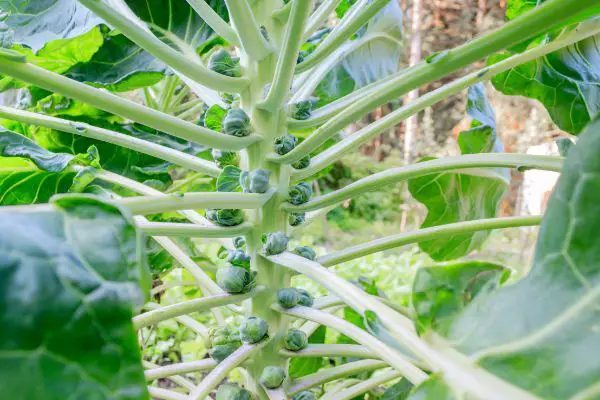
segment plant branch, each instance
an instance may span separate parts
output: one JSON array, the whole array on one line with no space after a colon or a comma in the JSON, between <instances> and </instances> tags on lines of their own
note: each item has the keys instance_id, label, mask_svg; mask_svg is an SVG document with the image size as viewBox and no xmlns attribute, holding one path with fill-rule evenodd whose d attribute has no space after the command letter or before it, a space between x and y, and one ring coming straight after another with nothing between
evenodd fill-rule
<instances>
[{"instance_id":1,"label":"plant branch","mask_svg":"<svg viewBox=\"0 0 600 400\"><path fill-rule=\"evenodd\" d=\"M247 0L225 0L230 16L231 21L241 43L241 46L245 54L253 61L259 61L263 59L272 52L272 50L260 31L252 10Z\"/></svg>"},{"instance_id":2,"label":"plant branch","mask_svg":"<svg viewBox=\"0 0 600 400\"><path fill-rule=\"evenodd\" d=\"M0 57L0 73L13 77L17 79L89 104L102 110L112 113L183 139L213 147L233 151L238 151L260 140L260 136L254 135L240 138L222 134L175 117L149 108L113 94L70 79L28 63L11 61L5 57Z\"/></svg>"},{"instance_id":3,"label":"plant branch","mask_svg":"<svg viewBox=\"0 0 600 400\"><path fill-rule=\"evenodd\" d=\"M208 225L203 225L184 223L171 223L149 222L140 222L135 225L149 236L164 236L171 237L176 236L191 237L214 238L231 238L244 235L251 231L252 225L248 223L244 223L233 227L223 227L212 224Z\"/></svg>"},{"instance_id":4,"label":"plant branch","mask_svg":"<svg viewBox=\"0 0 600 400\"><path fill-rule=\"evenodd\" d=\"M157 387L148 387L148 391L151 396L155 399L168 400L186 400L188 396L170 390Z\"/></svg>"},{"instance_id":5,"label":"plant branch","mask_svg":"<svg viewBox=\"0 0 600 400\"><path fill-rule=\"evenodd\" d=\"M202 324L193 318L189 316L185 315L181 315L174 318L177 322L189 328L193 331L200 335L203 339L207 339L209 335L209 330ZM155 303L146 303L144 306L145 308L150 310L159 309L161 306Z\"/></svg>"},{"instance_id":6,"label":"plant branch","mask_svg":"<svg viewBox=\"0 0 600 400\"><path fill-rule=\"evenodd\" d=\"M269 339L265 339L257 344L244 344L228 357L217 365L200 383L195 390L191 392L187 400L204 400L217 385L226 378L231 371L256 353L269 342Z\"/></svg>"},{"instance_id":7,"label":"plant branch","mask_svg":"<svg viewBox=\"0 0 600 400\"><path fill-rule=\"evenodd\" d=\"M341 0L324 0L318 7L311 15L305 28L302 38L303 42L309 39L316 30L328 17L335 9L340 1Z\"/></svg>"},{"instance_id":8,"label":"plant branch","mask_svg":"<svg viewBox=\"0 0 600 400\"><path fill-rule=\"evenodd\" d=\"M133 319L133 324L135 329L140 329L147 326L156 324L165 320L188 314L195 312L201 312L225 305L238 303L254 296L259 292L265 289L260 286L247 293L237 295L225 294L225 293L189 300L166 306L154 309L136 316Z\"/></svg>"},{"instance_id":9,"label":"plant branch","mask_svg":"<svg viewBox=\"0 0 600 400\"><path fill-rule=\"evenodd\" d=\"M143 49L179 72L199 83L215 90L238 93L244 90L249 85L246 78L234 78L211 71L202 64L190 59L163 42L142 25L141 21L134 20L120 13L106 3L95 0L79 0L82 4L115 28Z\"/></svg>"},{"instance_id":10,"label":"plant branch","mask_svg":"<svg viewBox=\"0 0 600 400\"><path fill-rule=\"evenodd\" d=\"M0 106L0 117L21 122L27 124L35 125L94 139L113 144L153 156L162 160L167 161L186 168L212 176L218 176L221 170L213 163L183 152L164 146L111 130L97 127L86 123L76 122L8 107Z\"/></svg>"},{"instance_id":11,"label":"plant branch","mask_svg":"<svg viewBox=\"0 0 600 400\"><path fill-rule=\"evenodd\" d=\"M443 237L488 230L540 225L543 216L527 216L525 217L513 217L493 218L468 221L436 226L417 230L412 232L406 232L382 238L334 252L318 258L317 262L324 266L331 266L378 252L406 245Z\"/></svg>"},{"instance_id":12,"label":"plant branch","mask_svg":"<svg viewBox=\"0 0 600 400\"><path fill-rule=\"evenodd\" d=\"M195 388L195 384L188 379L180 375L172 374L166 378L173 382L185 388L189 391L193 390ZM142 359L142 363L144 367L150 369L155 369L160 367L153 363L143 360ZM150 381L153 379L146 379L146 381Z\"/></svg>"},{"instance_id":13,"label":"plant branch","mask_svg":"<svg viewBox=\"0 0 600 400\"><path fill-rule=\"evenodd\" d=\"M346 400L355 398L389 381L402 377L403 376L396 371L390 370L351 386L342 390L328 393L321 398L324 400Z\"/></svg>"},{"instance_id":14,"label":"plant branch","mask_svg":"<svg viewBox=\"0 0 600 400\"><path fill-rule=\"evenodd\" d=\"M189 362L178 363L145 370L144 374L146 381L150 381L170 377L170 376L210 370L217 366L217 362L210 358Z\"/></svg>"},{"instance_id":15,"label":"plant branch","mask_svg":"<svg viewBox=\"0 0 600 400\"><path fill-rule=\"evenodd\" d=\"M167 290L173 288L183 286L194 286L196 282L190 281L171 281L158 286L152 288L150 293L152 297Z\"/></svg>"},{"instance_id":16,"label":"plant branch","mask_svg":"<svg viewBox=\"0 0 600 400\"><path fill-rule=\"evenodd\" d=\"M383 188L395 183L435 173L442 173L452 171L464 173L473 173L475 168L492 168L497 167L528 168L559 172L562 166L563 158L551 156L539 156L504 153L482 153L442 158L389 169L361 179L343 188L321 196L316 197L304 204L295 206L288 203L283 204L282 208L289 212L301 212L312 211L332 205L365 193ZM501 179L498 174L497 178Z\"/></svg>"},{"instance_id":17,"label":"plant branch","mask_svg":"<svg viewBox=\"0 0 600 400\"><path fill-rule=\"evenodd\" d=\"M361 345L345 344L309 344L305 349L298 351L293 351L282 349L279 351L280 355L290 358L311 358L334 357L365 358L363 359L379 359L379 356Z\"/></svg>"},{"instance_id":18,"label":"plant branch","mask_svg":"<svg viewBox=\"0 0 600 400\"><path fill-rule=\"evenodd\" d=\"M386 362L378 360L368 360L355 361L332 368L324 369L312 374L304 376L294 381L292 386L287 390L287 394L292 396L298 393L326 383L335 380L358 374L362 372L366 372L388 367Z\"/></svg>"},{"instance_id":19,"label":"plant branch","mask_svg":"<svg viewBox=\"0 0 600 400\"><path fill-rule=\"evenodd\" d=\"M339 24L307 58L296 67L296 73L300 73L308 70L316 65L324 59L363 26L383 8L389 3L389 0L373 0L372 2L360 1L352 7L356 12L351 10L343 17Z\"/></svg>"},{"instance_id":20,"label":"plant branch","mask_svg":"<svg viewBox=\"0 0 600 400\"><path fill-rule=\"evenodd\" d=\"M371 92L361 100L356 102L323 125L292 151L282 156L271 154L268 159L275 162L290 164L297 161L317 148L325 141L352 122L360 118L371 110L381 105L398 98L410 91L423 85L442 78L496 52L515 45L531 37L549 30L596 4L596 0L582 0L574 3L570 0L554 0L542 4L526 14L506 24L500 28L449 51L439 61L431 63L424 62L413 67L409 74L400 74L392 79L388 79L386 84L379 90Z\"/></svg>"},{"instance_id":21,"label":"plant branch","mask_svg":"<svg viewBox=\"0 0 600 400\"><path fill-rule=\"evenodd\" d=\"M208 4L205 0L186 0L188 3L201 18L220 36L232 45L239 47L240 43L239 39L236 33L227 22L224 21Z\"/></svg>"},{"instance_id":22,"label":"plant branch","mask_svg":"<svg viewBox=\"0 0 600 400\"><path fill-rule=\"evenodd\" d=\"M294 68L302 41L302 33L309 14L312 9L313 0L294 0L292 4L291 15L287 25L283 41L283 47L279 55L272 83L268 94L265 100L257 106L260 108L271 111L280 108L287 98L294 74Z\"/></svg>"}]
</instances>

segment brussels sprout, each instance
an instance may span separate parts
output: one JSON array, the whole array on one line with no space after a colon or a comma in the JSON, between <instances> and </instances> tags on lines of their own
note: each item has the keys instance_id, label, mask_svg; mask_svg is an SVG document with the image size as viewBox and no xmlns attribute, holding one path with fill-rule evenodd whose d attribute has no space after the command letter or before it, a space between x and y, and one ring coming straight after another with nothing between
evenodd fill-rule
<instances>
[{"instance_id":1,"label":"brussels sprout","mask_svg":"<svg viewBox=\"0 0 600 400\"><path fill-rule=\"evenodd\" d=\"M14 31L10 29L10 28L5 22L1 21L0 22L0 47L3 48L12 48L14 43Z\"/></svg>"},{"instance_id":2,"label":"brussels sprout","mask_svg":"<svg viewBox=\"0 0 600 400\"><path fill-rule=\"evenodd\" d=\"M232 265L235 266L250 270L250 266L251 258L244 251L240 250L229 250L223 248L218 255L221 259L224 259Z\"/></svg>"},{"instance_id":3,"label":"brussels sprout","mask_svg":"<svg viewBox=\"0 0 600 400\"><path fill-rule=\"evenodd\" d=\"M233 238L233 244L236 249L242 249L245 247L246 243L246 241L244 237L243 236L240 236Z\"/></svg>"},{"instance_id":4,"label":"brussels sprout","mask_svg":"<svg viewBox=\"0 0 600 400\"><path fill-rule=\"evenodd\" d=\"M298 184L290 187L289 186L288 192L289 202L295 205L300 205L305 203L309 201L309 200L312 195L312 188L308 183L302 182Z\"/></svg>"},{"instance_id":5,"label":"brussels sprout","mask_svg":"<svg viewBox=\"0 0 600 400\"><path fill-rule=\"evenodd\" d=\"M223 120L223 129L224 133L230 135L238 137L243 137L248 136L251 132L250 118L248 116L241 108L231 108Z\"/></svg>"},{"instance_id":6,"label":"brussels sprout","mask_svg":"<svg viewBox=\"0 0 600 400\"><path fill-rule=\"evenodd\" d=\"M211 70L216 72L220 74L232 77L241 77L241 71L238 57L232 57L226 50L222 49L213 54L210 58L208 66Z\"/></svg>"},{"instance_id":7,"label":"brussels sprout","mask_svg":"<svg viewBox=\"0 0 600 400\"><path fill-rule=\"evenodd\" d=\"M263 237L263 241L264 245L263 248L265 255L269 256L279 254L287 250L289 239L283 232L274 232L270 233Z\"/></svg>"},{"instance_id":8,"label":"brussels sprout","mask_svg":"<svg viewBox=\"0 0 600 400\"><path fill-rule=\"evenodd\" d=\"M298 305L301 305L307 307L312 307L313 303L313 298L311 294L307 291L306 290L301 288L297 288L298 296Z\"/></svg>"},{"instance_id":9,"label":"brussels sprout","mask_svg":"<svg viewBox=\"0 0 600 400\"><path fill-rule=\"evenodd\" d=\"M213 347L219 345L223 345L240 342L239 334L233 331L227 327L218 327L210 330L207 345L208 348Z\"/></svg>"},{"instance_id":10,"label":"brussels sprout","mask_svg":"<svg viewBox=\"0 0 600 400\"><path fill-rule=\"evenodd\" d=\"M297 247L293 252L298 255L312 261L316 258L316 254L314 250L311 248L307 246L300 246L302 247Z\"/></svg>"},{"instance_id":11,"label":"brussels sprout","mask_svg":"<svg viewBox=\"0 0 600 400\"><path fill-rule=\"evenodd\" d=\"M286 336L284 339L284 347L291 351L298 351L302 350L307 347L308 343L308 338L305 332L301 330L295 329L289 329Z\"/></svg>"},{"instance_id":12,"label":"brussels sprout","mask_svg":"<svg viewBox=\"0 0 600 400\"><path fill-rule=\"evenodd\" d=\"M290 213L288 216L288 221L291 226L298 226L304 223L305 222L306 214L304 213Z\"/></svg>"},{"instance_id":13,"label":"brussels sprout","mask_svg":"<svg viewBox=\"0 0 600 400\"><path fill-rule=\"evenodd\" d=\"M303 100L296 103L291 106L291 114L292 118L299 120L305 120L309 118L312 112L314 102L311 100Z\"/></svg>"},{"instance_id":14,"label":"brussels sprout","mask_svg":"<svg viewBox=\"0 0 600 400\"><path fill-rule=\"evenodd\" d=\"M245 192L254 193L264 193L268 191L269 187L269 180L271 172L267 170L259 169L254 170L249 172L250 173L243 172L240 178L240 183Z\"/></svg>"},{"instance_id":15,"label":"brussels sprout","mask_svg":"<svg viewBox=\"0 0 600 400\"><path fill-rule=\"evenodd\" d=\"M224 384L220 385L216 394L216 400L251 400L254 398L253 394L249 391L234 384Z\"/></svg>"},{"instance_id":16,"label":"brussels sprout","mask_svg":"<svg viewBox=\"0 0 600 400\"><path fill-rule=\"evenodd\" d=\"M274 142L274 151L280 155L284 155L288 153L295 148L297 142L297 138L295 136L288 134L276 138Z\"/></svg>"},{"instance_id":17,"label":"brussels sprout","mask_svg":"<svg viewBox=\"0 0 600 400\"><path fill-rule=\"evenodd\" d=\"M245 293L253 289L256 285L256 273L240 267L232 266L227 267L222 267L217 270L216 277L217 284L224 290L229 293Z\"/></svg>"},{"instance_id":18,"label":"brussels sprout","mask_svg":"<svg viewBox=\"0 0 600 400\"><path fill-rule=\"evenodd\" d=\"M267 335L268 329L268 324L263 320L257 317L249 317L240 325L240 337L243 342L250 343L256 343L260 341Z\"/></svg>"},{"instance_id":19,"label":"brussels sprout","mask_svg":"<svg viewBox=\"0 0 600 400\"><path fill-rule=\"evenodd\" d=\"M302 169L307 168L310 164L310 156L308 155L306 155L296 162L294 163L292 163L292 167L296 169Z\"/></svg>"},{"instance_id":20,"label":"brussels sprout","mask_svg":"<svg viewBox=\"0 0 600 400\"><path fill-rule=\"evenodd\" d=\"M263 369L259 380L262 385L269 389L274 389L279 388L282 384L285 378L285 372L281 367L277 366L268 366Z\"/></svg>"},{"instance_id":21,"label":"brussels sprout","mask_svg":"<svg viewBox=\"0 0 600 400\"><path fill-rule=\"evenodd\" d=\"M223 151L219 149L212 149L211 154L216 164L219 168L223 168L230 165L235 166L239 165L239 161L237 153L233 152Z\"/></svg>"},{"instance_id":22,"label":"brussels sprout","mask_svg":"<svg viewBox=\"0 0 600 400\"><path fill-rule=\"evenodd\" d=\"M298 304L299 299L299 295L298 291L294 288L283 288L278 290L277 294L277 298L278 304L284 308L288 309L294 307Z\"/></svg>"},{"instance_id":23,"label":"brussels sprout","mask_svg":"<svg viewBox=\"0 0 600 400\"><path fill-rule=\"evenodd\" d=\"M261 25L259 28L261 34L266 41L269 41L270 39L267 29L264 25Z\"/></svg>"},{"instance_id":24,"label":"brussels sprout","mask_svg":"<svg viewBox=\"0 0 600 400\"><path fill-rule=\"evenodd\" d=\"M298 393L292 397L292 400L316 400L316 398L314 394L310 391L303 391Z\"/></svg>"},{"instance_id":25,"label":"brussels sprout","mask_svg":"<svg viewBox=\"0 0 600 400\"><path fill-rule=\"evenodd\" d=\"M218 225L223 226L235 226L240 224L244 222L244 215L242 211L237 209L207 209L205 215L207 219L213 222Z\"/></svg>"},{"instance_id":26,"label":"brussels sprout","mask_svg":"<svg viewBox=\"0 0 600 400\"><path fill-rule=\"evenodd\" d=\"M218 364L224 360L228 357L240 347L241 342L233 342L235 343L230 343L222 345L217 345L212 347L212 348L209 352L210 357L214 359Z\"/></svg>"}]
</instances>

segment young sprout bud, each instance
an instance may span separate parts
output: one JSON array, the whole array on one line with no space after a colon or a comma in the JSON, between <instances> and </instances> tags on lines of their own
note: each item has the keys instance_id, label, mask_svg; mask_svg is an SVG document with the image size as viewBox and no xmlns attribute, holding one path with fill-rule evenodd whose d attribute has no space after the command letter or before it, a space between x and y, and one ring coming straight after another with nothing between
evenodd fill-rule
<instances>
[{"instance_id":1,"label":"young sprout bud","mask_svg":"<svg viewBox=\"0 0 600 400\"><path fill-rule=\"evenodd\" d=\"M260 341L267 335L268 329L268 324L263 320L257 317L249 317L240 325L240 337L243 342L250 343L256 343Z\"/></svg>"},{"instance_id":2,"label":"young sprout bud","mask_svg":"<svg viewBox=\"0 0 600 400\"><path fill-rule=\"evenodd\" d=\"M314 250L311 248L307 246L300 246L302 247L297 247L293 252L298 255L312 261L316 258L316 254Z\"/></svg>"},{"instance_id":3,"label":"young sprout bud","mask_svg":"<svg viewBox=\"0 0 600 400\"><path fill-rule=\"evenodd\" d=\"M278 290L277 295L277 300L279 305L284 308L288 309L294 307L298 304L299 299L299 295L298 291L294 288L283 288Z\"/></svg>"},{"instance_id":4,"label":"young sprout bud","mask_svg":"<svg viewBox=\"0 0 600 400\"><path fill-rule=\"evenodd\" d=\"M262 385L269 389L275 389L279 388L282 384L285 378L285 372L281 367L277 366L268 366L263 369L259 380Z\"/></svg>"},{"instance_id":5,"label":"young sprout bud","mask_svg":"<svg viewBox=\"0 0 600 400\"><path fill-rule=\"evenodd\" d=\"M239 335L233 332L227 327L218 327L210 330L209 335L207 346L209 348L220 345L224 345L239 342Z\"/></svg>"},{"instance_id":6,"label":"young sprout bud","mask_svg":"<svg viewBox=\"0 0 600 400\"><path fill-rule=\"evenodd\" d=\"M234 384L223 384L220 385L216 394L216 400L251 400L254 398L253 394L249 391L238 386Z\"/></svg>"},{"instance_id":7,"label":"young sprout bud","mask_svg":"<svg viewBox=\"0 0 600 400\"><path fill-rule=\"evenodd\" d=\"M302 350L308 346L308 338L305 332L301 330L295 329L289 329L286 336L284 339L284 346L287 350L294 351L298 351Z\"/></svg>"},{"instance_id":8,"label":"young sprout bud","mask_svg":"<svg viewBox=\"0 0 600 400\"><path fill-rule=\"evenodd\" d=\"M314 102L311 100L303 100L296 103L291 106L291 114L292 118L299 120L305 120L309 118L312 112Z\"/></svg>"},{"instance_id":9,"label":"young sprout bud","mask_svg":"<svg viewBox=\"0 0 600 400\"><path fill-rule=\"evenodd\" d=\"M240 224L244 222L244 215L242 211L237 209L207 209L205 215L207 219L213 222L218 225L223 226L235 226Z\"/></svg>"},{"instance_id":10,"label":"young sprout bud","mask_svg":"<svg viewBox=\"0 0 600 400\"><path fill-rule=\"evenodd\" d=\"M239 159L237 153L233 152L223 151L219 149L212 149L211 154L216 164L219 168L223 168L230 165L235 166L239 165Z\"/></svg>"},{"instance_id":11,"label":"young sprout bud","mask_svg":"<svg viewBox=\"0 0 600 400\"><path fill-rule=\"evenodd\" d=\"M304 223L306 217L305 213L290 213L288 216L288 221L291 226L298 226Z\"/></svg>"},{"instance_id":12,"label":"young sprout bud","mask_svg":"<svg viewBox=\"0 0 600 400\"><path fill-rule=\"evenodd\" d=\"M240 250L228 250L223 248L218 255L220 258L224 259L232 265L235 266L247 269L248 271L250 268L250 264L251 258L244 251Z\"/></svg>"},{"instance_id":13,"label":"young sprout bud","mask_svg":"<svg viewBox=\"0 0 600 400\"><path fill-rule=\"evenodd\" d=\"M313 298L311 294L307 291L306 290L301 288L297 288L298 296L298 305L304 306L307 307L312 307L313 303Z\"/></svg>"},{"instance_id":14,"label":"young sprout bud","mask_svg":"<svg viewBox=\"0 0 600 400\"><path fill-rule=\"evenodd\" d=\"M316 398L314 394L310 391L303 391L298 393L292 397L292 400L316 400Z\"/></svg>"},{"instance_id":15,"label":"young sprout bud","mask_svg":"<svg viewBox=\"0 0 600 400\"><path fill-rule=\"evenodd\" d=\"M232 266L227 267L222 267L217 270L216 277L217 284L224 290L229 293L245 293L253 289L256 285L256 273L240 267Z\"/></svg>"},{"instance_id":16,"label":"young sprout bud","mask_svg":"<svg viewBox=\"0 0 600 400\"><path fill-rule=\"evenodd\" d=\"M266 235L263 239L264 246L263 247L264 252L267 256L280 254L287 250L289 239L283 232L274 232Z\"/></svg>"},{"instance_id":17,"label":"young sprout bud","mask_svg":"<svg viewBox=\"0 0 600 400\"><path fill-rule=\"evenodd\" d=\"M234 237L232 241L234 246L237 249L242 249L245 247L246 243L246 241L244 237L243 236Z\"/></svg>"},{"instance_id":18,"label":"young sprout bud","mask_svg":"<svg viewBox=\"0 0 600 400\"><path fill-rule=\"evenodd\" d=\"M222 49L213 54L210 58L208 65L209 69L218 73L224 75L232 77L241 77L241 72L239 63L239 59L236 57L232 57L226 50Z\"/></svg>"},{"instance_id":19,"label":"young sprout bud","mask_svg":"<svg viewBox=\"0 0 600 400\"><path fill-rule=\"evenodd\" d=\"M295 136L288 134L276 138L274 144L274 151L280 155L284 155L288 153L295 148L297 142L297 138Z\"/></svg>"},{"instance_id":20,"label":"young sprout bud","mask_svg":"<svg viewBox=\"0 0 600 400\"><path fill-rule=\"evenodd\" d=\"M250 118L248 116L241 108L231 108L223 120L223 129L224 133L233 136L239 137L243 137L248 136L251 132Z\"/></svg>"},{"instance_id":21,"label":"young sprout bud","mask_svg":"<svg viewBox=\"0 0 600 400\"><path fill-rule=\"evenodd\" d=\"M307 168L310 164L310 156L308 155L306 155L296 162L294 163L292 163L292 167L296 169L302 169Z\"/></svg>"},{"instance_id":22,"label":"young sprout bud","mask_svg":"<svg viewBox=\"0 0 600 400\"><path fill-rule=\"evenodd\" d=\"M271 172L267 170L261 169L256 169L245 174L240 177L240 181L241 185L245 192L254 193L264 193L268 191L269 187L269 180Z\"/></svg>"},{"instance_id":23,"label":"young sprout bud","mask_svg":"<svg viewBox=\"0 0 600 400\"><path fill-rule=\"evenodd\" d=\"M288 193L288 199L291 204L296 205L300 205L305 203L309 201L309 200L312 195L312 189L310 185L306 182L302 182L298 184L290 187L289 186Z\"/></svg>"},{"instance_id":24,"label":"young sprout bud","mask_svg":"<svg viewBox=\"0 0 600 400\"><path fill-rule=\"evenodd\" d=\"M233 342L226 344L213 346L209 353L210 357L214 359L218 364L224 360L228 357L240 347L241 342Z\"/></svg>"}]
</instances>

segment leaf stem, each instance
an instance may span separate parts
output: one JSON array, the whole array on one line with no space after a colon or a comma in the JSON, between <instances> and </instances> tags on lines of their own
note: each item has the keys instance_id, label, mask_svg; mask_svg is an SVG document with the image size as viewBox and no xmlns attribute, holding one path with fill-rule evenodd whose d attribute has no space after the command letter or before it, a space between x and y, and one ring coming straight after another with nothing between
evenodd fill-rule
<instances>
[{"instance_id":1,"label":"leaf stem","mask_svg":"<svg viewBox=\"0 0 600 400\"><path fill-rule=\"evenodd\" d=\"M253 61L259 61L263 59L272 52L268 43L263 36L255 19L254 14L247 0L225 0L229 12L233 27L240 41L243 52Z\"/></svg>"},{"instance_id":2,"label":"leaf stem","mask_svg":"<svg viewBox=\"0 0 600 400\"><path fill-rule=\"evenodd\" d=\"M216 367L217 363L211 357L206 359L198 360L195 361L172 364L150 369L145 370L144 375L146 380L149 381L170 377L170 376L210 370Z\"/></svg>"},{"instance_id":3,"label":"leaf stem","mask_svg":"<svg viewBox=\"0 0 600 400\"><path fill-rule=\"evenodd\" d=\"M390 370L377 375L340 391L331 392L322 397L323 400L346 400L355 398L389 381L402 377L403 376L396 371Z\"/></svg>"},{"instance_id":4,"label":"leaf stem","mask_svg":"<svg viewBox=\"0 0 600 400\"><path fill-rule=\"evenodd\" d=\"M175 316L174 318L176 321L192 330L202 337L202 338L207 339L209 335L209 330L202 324L193 318L189 316L185 315ZM161 307L155 303L148 303L144 305L145 308L151 310L158 309Z\"/></svg>"},{"instance_id":5,"label":"leaf stem","mask_svg":"<svg viewBox=\"0 0 600 400\"><path fill-rule=\"evenodd\" d=\"M157 387L148 387L148 391L152 398L164 400L186 400L188 396L170 390Z\"/></svg>"},{"instance_id":6,"label":"leaf stem","mask_svg":"<svg viewBox=\"0 0 600 400\"><path fill-rule=\"evenodd\" d=\"M378 359L379 356L361 345L345 344L309 344L305 349L298 351L291 351L284 349L279 350L281 355L290 358L311 358L334 357L364 358L367 359Z\"/></svg>"},{"instance_id":7,"label":"leaf stem","mask_svg":"<svg viewBox=\"0 0 600 400\"><path fill-rule=\"evenodd\" d=\"M311 15L308 20L308 22L303 34L302 38L303 42L310 38L315 31L329 16L335 9L340 1L341 0L324 0L318 7Z\"/></svg>"},{"instance_id":8,"label":"leaf stem","mask_svg":"<svg viewBox=\"0 0 600 400\"><path fill-rule=\"evenodd\" d=\"M203 225L184 223L140 222L135 225L148 235L152 236L183 237L219 238L231 238L247 234L252 229L252 225L248 223L243 223L239 225L231 227L223 227L212 224L208 225Z\"/></svg>"},{"instance_id":9,"label":"leaf stem","mask_svg":"<svg viewBox=\"0 0 600 400\"><path fill-rule=\"evenodd\" d=\"M203 20L220 36L232 45L239 47L240 43L239 39L236 33L227 22L224 21L210 6L205 0L186 0L188 3L201 18Z\"/></svg>"}]
</instances>

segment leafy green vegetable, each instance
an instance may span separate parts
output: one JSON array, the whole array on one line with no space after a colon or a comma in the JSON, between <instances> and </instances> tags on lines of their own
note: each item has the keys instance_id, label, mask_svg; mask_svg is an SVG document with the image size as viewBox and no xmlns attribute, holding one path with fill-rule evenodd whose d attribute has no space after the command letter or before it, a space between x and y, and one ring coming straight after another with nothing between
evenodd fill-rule
<instances>
[{"instance_id":1,"label":"leafy green vegetable","mask_svg":"<svg viewBox=\"0 0 600 400\"><path fill-rule=\"evenodd\" d=\"M256 343L262 340L267 334L268 330L268 326L267 322L257 317L248 317L242 324L240 327L240 338L242 342L251 343Z\"/></svg>"},{"instance_id":2,"label":"leafy green vegetable","mask_svg":"<svg viewBox=\"0 0 600 400\"><path fill-rule=\"evenodd\" d=\"M276 366L266 366L262 372L259 380L261 384L267 388L271 389L275 389L281 386L285 378L285 372L282 367Z\"/></svg>"},{"instance_id":3,"label":"leafy green vegetable","mask_svg":"<svg viewBox=\"0 0 600 400\"><path fill-rule=\"evenodd\" d=\"M216 104L210 107L206 111L204 115L204 126L210 129L214 130L218 132L223 132L223 121L228 112L229 111L225 109Z\"/></svg>"},{"instance_id":4,"label":"leafy green vegetable","mask_svg":"<svg viewBox=\"0 0 600 400\"><path fill-rule=\"evenodd\" d=\"M240 177L242 172L237 166L227 165L219 175L217 178L217 184L216 182L218 192L237 192L241 191Z\"/></svg>"},{"instance_id":5,"label":"leafy green vegetable","mask_svg":"<svg viewBox=\"0 0 600 400\"><path fill-rule=\"evenodd\" d=\"M244 219L244 215L242 210L236 209L206 209L206 218L211 221L218 225L223 226L235 226L243 223Z\"/></svg>"},{"instance_id":6,"label":"leafy green vegetable","mask_svg":"<svg viewBox=\"0 0 600 400\"><path fill-rule=\"evenodd\" d=\"M214 53L210 58L208 66L212 70L218 73L228 76L233 77L237 77L241 76L241 72L239 62L239 58L231 56L225 49L220 49Z\"/></svg>"},{"instance_id":7,"label":"leafy green vegetable","mask_svg":"<svg viewBox=\"0 0 600 400\"><path fill-rule=\"evenodd\" d=\"M273 232L265 235L263 239L263 250L266 256L272 255L276 255L281 253L287 250L289 239L284 232Z\"/></svg>"},{"instance_id":8,"label":"leafy green vegetable","mask_svg":"<svg viewBox=\"0 0 600 400\"><path fill-rule=\"evenodd\" d=\"M294 288L282 288L277 290L277 298L278 304L284 308L290 308L294 307L298 304L299 296L298 291Z\"/></svg>"},{"instance_id":9,"label":"leafy green vegetable","mask_svg":"<svg viewBox=\"0 0 600 400\"><path fill-rule=\"evenodd\" d=\"M253 289L256 285L256 272L247 270L249 269L233 266L218 268L216 276L217 283L222 289L229 293L245 293Z\"/></svg>"},{"instance_id":10,"label":"leafy green vegetable","mask_svg":"<svg viewBox=\"0 0 600 400\"><path fill-rule=\"evenodd\" d=\"M248 136L251 132L252 128L251 127L250 119L243 109L239 108L231 108L227 113L223 120L223 132L226 134L238 137L243 137Z\"/></svg>"},{"instance_id":11,"label":"leafy green vegetable","mask_svg":"<svg viewBox=\"0 0 600 400\"><path fill-rule=\"evenodd\" d=\"M308 338L305 332L301 330L295 329L289 329L284 339L284 347L291 351L298 351L302 350L308 346Z\"/></svg>"}]
</instances>

